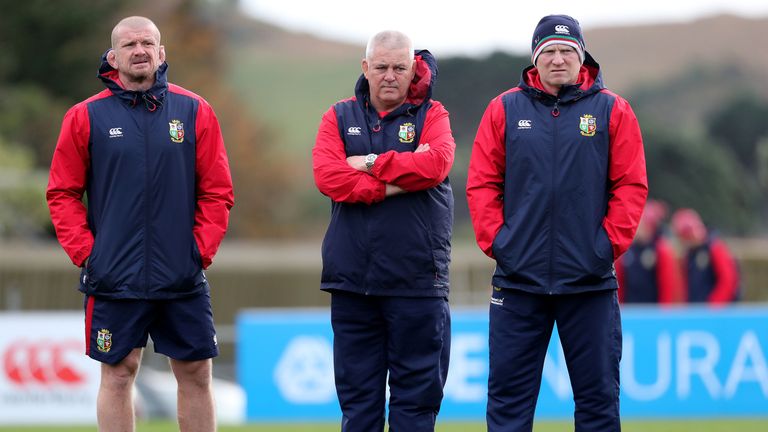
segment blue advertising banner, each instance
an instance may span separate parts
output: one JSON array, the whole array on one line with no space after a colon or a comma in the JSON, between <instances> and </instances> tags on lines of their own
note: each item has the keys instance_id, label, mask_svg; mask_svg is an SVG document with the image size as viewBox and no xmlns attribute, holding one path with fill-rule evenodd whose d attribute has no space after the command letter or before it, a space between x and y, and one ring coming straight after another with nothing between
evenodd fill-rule
<instances>
[{"instance_id":1,"label":"blue advertising banner","mask_svg":"<svg viewBox=\"0 0 768 432\"><path fill-rule=\"evenodd\" d=\"M626 307L622 310L624 343L621 370L621 412L625 417L768 417L768 307L739 306L716 309L694 307L680 308ZM338 420L341 416L335 393L333 375L332 333L328 310L248 310L239 315L237 322L237 366L239 383L247 393L247 418L251 421ZM483 420L485 415L488 366L488 310L455 309L452 313L452 342L450 367L440 419ZM545 360L540 394L536 412L539 418L570 418L573 412L572 392L563 354L555 331Z\"/></svg>"}]
</instances>

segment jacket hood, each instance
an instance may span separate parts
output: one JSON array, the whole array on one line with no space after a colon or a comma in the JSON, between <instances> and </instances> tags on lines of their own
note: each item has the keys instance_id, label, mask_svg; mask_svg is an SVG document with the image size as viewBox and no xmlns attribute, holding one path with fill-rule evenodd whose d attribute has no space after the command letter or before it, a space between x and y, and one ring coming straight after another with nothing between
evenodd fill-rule
<instances>
[{"instance_id":1,"label":"jacket hood","mask_svg":"<svg viewBox=\"0 0 768 432\"><path fill-rule=\"evenodd\" d=\"M168 89L167 74L168 65L166 61L161 64L156 72L155 81L152 87L145 91L126 90L119 78L118 71L111 66L107 61L107 55L111 49L107 49L101 57L101 64L98 73L98 77L112 93L130 105L134 106L142 102L149 111L154 111L161 106L163 102Z\"/></svg>"},{"instance_id":2,"label":"jacket hood","mask_svg":"<svg viewBox=\"0 0 768 432\"><path fill-rule=\"evenodd\" d=\"M406 109L419 106L431 98L433 89L438 73L438 68L436 60L432 54L427 50L415 50L414 55L414 64L415 72L414 77L410 85L406 99L403 105ZM370 90L369 83L364 74L361 74L355 86L355 93L357 101L362 104L364 108L368 103L370 95Z\"/></svg>"},{"instance_id":3,"label":"jacket hood","mask_svg":"<svg viewBox=\"0 0 768 432\"><path fill-rule=\"evenodd\" d=\"M519 86L525 93L538 98L558 99L562 102L567 102L598 92L604 88L600 66L589 53L585 51L585 60L581 67L576 84L563 86L557 97L546 92L541 82L540 76L536 67L532 65L523 70Z\"/></svg>"}]
</instances>

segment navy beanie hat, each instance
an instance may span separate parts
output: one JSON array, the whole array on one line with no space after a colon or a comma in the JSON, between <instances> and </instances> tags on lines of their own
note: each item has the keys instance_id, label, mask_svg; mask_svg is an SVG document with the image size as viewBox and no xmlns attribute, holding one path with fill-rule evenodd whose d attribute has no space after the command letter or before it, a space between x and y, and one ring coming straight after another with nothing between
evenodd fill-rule
<instances>
[{"instance_id":1,"label":"navy beanie hat","mask_svg":"<svg viewBox=\"0 0 768 432\"><path fill-rule=\"evenodd\" d=\"M568 45L574 48L579 55L582 65L585 58L585 46L580 25L577 20L567 15L550 15L542 18L536 27L532 41L532 61L535 66L538 55L547 47L554 44L561 44Z\"/></svg>"}]
</instances>

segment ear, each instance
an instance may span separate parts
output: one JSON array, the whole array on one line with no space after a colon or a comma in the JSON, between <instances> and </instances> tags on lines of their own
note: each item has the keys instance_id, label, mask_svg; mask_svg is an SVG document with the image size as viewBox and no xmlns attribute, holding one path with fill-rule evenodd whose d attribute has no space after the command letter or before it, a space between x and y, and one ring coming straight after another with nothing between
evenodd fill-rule
<instances>
[{"instance_id":1,"label":"ear","mask_svg":"<svg viewBox=\"0 0 768 432\"><path fill-rule=\"evenodd\" d=\"M367 58L363 58L361 65L364 76L365 76L367 80L368 78L367 74L369 69L369 65L367 61Z\"/></svg>"},{"instance_id":2,"label":"ear","mask_svg":"<svg viewBox=\"0 0 768 432\"><path fill-rule=\"evenodd\" d=\"M166 60L166 55L164 45L160 45L159 50L159 59L161 63L165 62Z\"/></svg>"},{"instance_id":3,"label":"ear","mask_svg":"<svg viewBox=\"0 0 768 432\"><path fill-rule=\"evenodd\" d=\"M115 49L110 49L107 54L106 58L108 63L113 69L117 70L118 68L117 62L116 59L116 54L114 50Z\"/></svg>"}]
</instances>

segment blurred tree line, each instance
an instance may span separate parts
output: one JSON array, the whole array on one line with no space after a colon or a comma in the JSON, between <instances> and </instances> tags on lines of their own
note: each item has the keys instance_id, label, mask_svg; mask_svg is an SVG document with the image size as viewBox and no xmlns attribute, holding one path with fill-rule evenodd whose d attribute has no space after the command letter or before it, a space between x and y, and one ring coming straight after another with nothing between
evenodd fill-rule
<instances>
[{"instance_id":1,"label":"blurred tree line","mask_svg":"<svg viewBox=\"0 0 768 432\"><path fill-rule=\"evenodd\" d=\"M159 26L168 56L169 80L202 95L213 105L221 122L235 183L236 205L232 213L230 237L260 238L297 236L309 231L300 225L325 227L328 201L299 181L309 168L280 147L280 133L258 119L235 86L224 79L229 64L227 47L236 36L243 22L235 0L139 0L128 2L116 0L0 1L0 109L0 238L48 238L52 235L44 194L48 168L65 110L104 88L96 76L101 54L108 48L111 29L120 18L130 15L149 15ZM706 222L730 235L765 234L768 226L768 99L752 88L753 76L733 64L721 66L695 65L664 82L618 91L629 100L638 116L644 135L651 195L676 207L692 207L700 211ZM451 175L456 199L457 236L471 238L464 192L468 162L476 127L489 100L519 82L521 70L530 63L529 57L495 53L484 58L455 57L439 59L440 72L434 95L450 112L458 151ZM296 209L316 204L316 210L295 216ZM312 80L312 68L307 68L306 80ZM604 77L610 89L610 70ZM315 129L317 124L294 126Z\"/></svg>"},{"instance_id":2,"label":"blurred tree line","mask_svg":"<svg viewBox=\"0 0 768 432\"><path fill-rule=\"evenodd\" d=\"M237 1L171 0L160 2L145 0L127 2L116 0L68 0L62 1L28 0L22 1L0 0L3 12L0 16L0 125L0 238L44 238L52 235L44 194L48 169L64 113L71 106L104 88L97 75L101 55L109 48L111 30L121 18L131 15L149 15L160 28L169 63L169 80L201 95L212 104L221 123L236 187L236 207L230 222L230 235L252 237L267 235L280 228L279 219L274 216L274 197L280 197L291 183L278 152L270 151L268 131L248 113L248 109L238 97L238 92L221 79L226 62L225 51L229 30L227 24L237 13Z\"/></svg>"}]
</instances>

